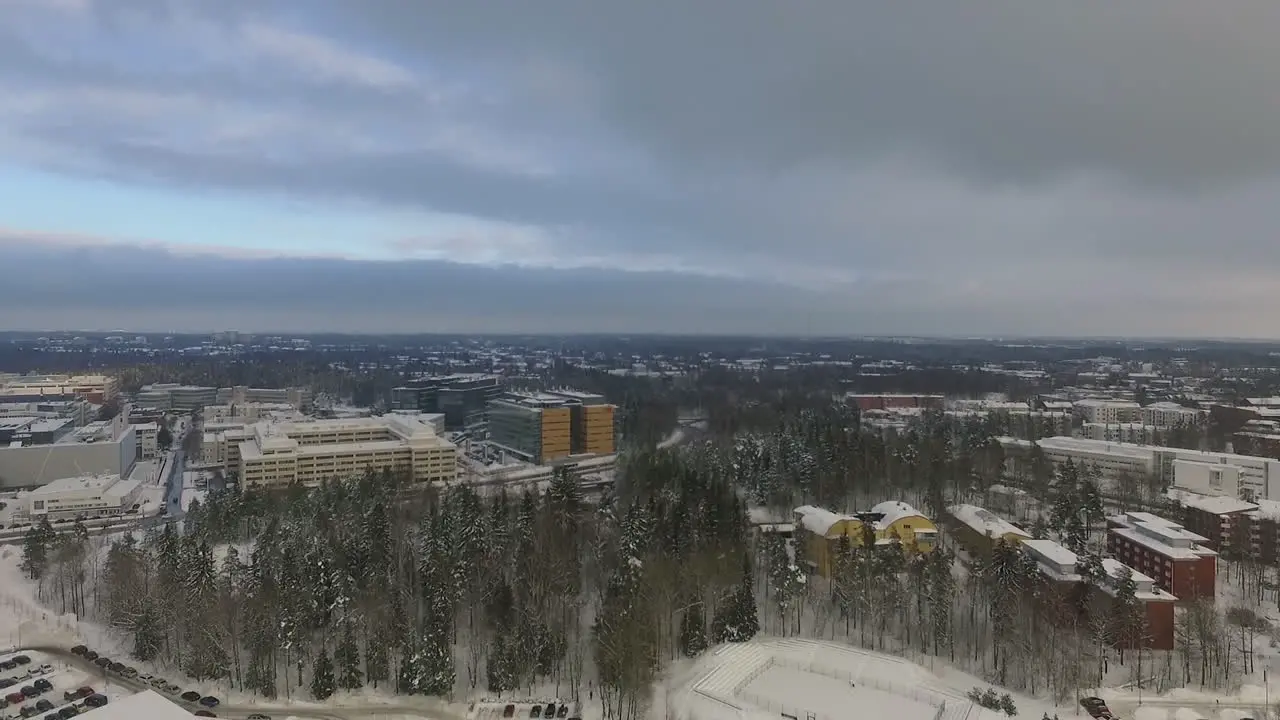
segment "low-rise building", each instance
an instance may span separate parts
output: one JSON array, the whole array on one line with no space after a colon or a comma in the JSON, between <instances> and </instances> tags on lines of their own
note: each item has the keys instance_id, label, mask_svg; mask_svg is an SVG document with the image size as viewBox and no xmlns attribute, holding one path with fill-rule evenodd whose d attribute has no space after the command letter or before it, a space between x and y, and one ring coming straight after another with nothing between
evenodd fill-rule
<instances>
[{"instance_id":1,"label":"low-rise building","mask_svg":"<svg viewBox=\"0 0 1280 720\"><path fill-rule=\"evenodd\" d=\"M1029 533L986 509L979 506L968 504L959 504L948 507L948 513L953 523L948 534L953 537L962 548L972 555L988 557L996 544L1002 541L1009 543L1018 543L1033 538Z\"/></svg>"},{"instance_id":2,"label":"low-rise building","mask_svg":"<svg viewBox=\"0 0 1280 720\"><path fill-rule=\"evenodd\" d=\"M156 423L140 423L132 425L137 435L137 458L142 459L150 459L155 457L159 454L158 441L160 424Z\"/></svg>"},{"instance_id":3,"label":"low-rise building","mask_svg":"<svg viewBox=\"0 0 1280 720\"><path fill-rule=\"evenodd\" d=\"M1173 650L1175 637L1175 603L1177 599L1174 595L1157 587L1153 578L1110 557L1102 560L1103 576L1101 582L1093 586L1090 611L1097 622L1111 624L1108 634L1113 647L1125 649L1144 648L1158 650ZM1123 577L1127 572L1133 584L1133 597L1138 607L1136 621L1130 626L1118 621L1117 600Z\"/></svg>"},{"instance_id":4,"label":"low-rise building","mask_svg":"<svg viewBox=\"0 0 1280 720\"><path fill-rule=\"evenodd\" d=\"M1151 577L1155 585L1182 599L1214 598L1216 591L1216 572L1218 553L1209 547L1209 538L1189 531L1180 524L1146 512L1129 512L1107 518L1106 548L1110 556Z\"/></svg>"},{"instance_id":5,"label":"low-rise building","mask_svg":"<svg viewBox=\"0 0 1280 720\"><path fill-rule=\"evenodd\" d=\"M1099 399L1092 398L1076 401L1073 406L1073 412L1085 423L1114 424L1140 422L1142 415L1142 408L1140 404L1134 401L1109 399Z\"/></svg>"},{"instance_id":6,"label":"low-rise building","mask_svg":"<svg viewBox=\"0 0 1280 720\"><path fill-rule=\"evenodd\" d=\"M847 393L845 397L847 403L861 410L886 410L898 408L918 408L942 410L945 404L945 399L944 395L877 394Z\"/></svg>"},{"instance_id":7,"label":"low-rise building","mask_svg":"<svg viewBox=\"0 0 1280 720\"><path fill-rule=\"evenodd\" d=\"M1196 425L1202 423L1207 417L1207 411L1193 408L1188 408L1172 402L1156 402L1141 409L1141 424L1166 429Z\"/></svg>"},{"instance_id":8,"label":"low-rise building","mask_svg":"<svg viewBox=\"0 0 1280 720\"><path fill-rule=\"evenodd\" d=\"M214 404L227 405L261 404L266 405L286 405L296 410L304 410L310 407L313 401L313 393L310 388L300 387L272 388L257 388L245 386L236 386L217 389Z\"/></svg>"},{"instance_id":9,"label":"low-rise building","mask_svg":"<svg viewBox=\"0 0 1280 720\"><path fill-rule=\"evenodd\" d=\"M38 401L45 398L78 397L99 405L110 401L115 398L119 391L119 381L114 377L103 375L29 375L7 377L0 388L0 402L25 400Z\"/></svg>"},{"instance_id":10,"label":"low-rise building","mask_svg":"<svg viewBox=\"0 0 1280 720\"><path fill-rule=\"evenodd\" d=\"M831 577L842 536L851 547L861 546L867 533L873 535L877 544L889 544L900 545L912 552L927 552L933 548L937 539L937 530L932 521L908 504L898 501L887 501L877 505L869 511L851 514L838 514L825 509L809 505L799 507L794 510L795 525L799 533L798 550L811 570L827 577Z\"/></svg>"},{"instance_id":11,"label":"low-rise building","mask_svg":"<svg viewBox=\"0 0 1280 720\"><path fill-rule=\"evenodd\" d=\"M187 385L176 383L156 383L142 388L132 399L135 404L169 410L188 412L210 405L216 404L217 388L206 386Z\"/></svg>"},{"instance_id":12,"label":"low-rise building","mask_svg":"<svg viewBox=\"0 0 1280 720\"><path fill-rule=\"evenodd\" d=\"M71 519L92 519L125 515L136 511L142 483L137 480L124 479L114 474L76 476L57 479L21 497L27 502L27 516L34 521L46 518L51 521Z\"/></svg>"},{"instance_id":13,"label":"low-rise building","mask_svg":"<svg viewBox=\"0 0 1280 720\"><path fill-rule=\"evenodd\" d=\"M1105 424L1101 423L1083 423L1082 430L1085 437L1092 440L1121 443L1142 444L1151 444L1157 442L1161 436L1161 429L1153 425L1138 423Z\"/></svg>"}]
</instances>

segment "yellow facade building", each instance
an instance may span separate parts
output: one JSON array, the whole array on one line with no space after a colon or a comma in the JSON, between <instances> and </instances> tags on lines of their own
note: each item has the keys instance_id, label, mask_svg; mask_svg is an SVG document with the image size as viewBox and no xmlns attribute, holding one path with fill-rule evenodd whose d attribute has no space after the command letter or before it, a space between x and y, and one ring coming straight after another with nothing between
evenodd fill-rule
<instances>
[{"instance_id":1,"label":"yellow facade building","mask_svg":"<svg viewBox=\"0 0 1280 720\"><path fill-rule=\"evenodd\" d=\"M869 511L842 515L818 507L806 505L795 509L798 549L814 571L830 578L842 536L847 538L851 547L860 547L869 529L878 544L896 544L910 552L927 552L933 549L937 539L937 529L931 520L908 504L900 501L887 501L877 505Z\"/></svg>"}]
</instances>

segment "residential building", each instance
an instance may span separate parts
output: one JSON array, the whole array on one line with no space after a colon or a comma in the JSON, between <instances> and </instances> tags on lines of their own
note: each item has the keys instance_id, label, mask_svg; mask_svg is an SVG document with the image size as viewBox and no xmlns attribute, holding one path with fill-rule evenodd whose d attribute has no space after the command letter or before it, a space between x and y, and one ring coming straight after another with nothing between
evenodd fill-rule
<instances>
[{"instance_id":1,"label":"residential building","mask_svg":"<svg viewBox=\"0 0 1280 720\"><path fill-rule=\"evenodd\" d=\"M1160 427L1138 423L1122 423L1116 424L1094 423L1084 423L1082 429L1084 436L1089 439L1093 440L1117 443L1142 444L1152 444L1158 441L1160 434Z\"/></svg>"},{"instance_id":2,"label":"residential building","mask_svg":"<svg viewBox=\"0 0 1280 720\"><path fill-rule=\"evenodd\" d=\"M1153 578L1112 558L1104 558L1102 562L1103 576L1102 581L1092 587L1090 611L1098 622L1112 621L1113 626L1110 633L1113 647L1125 649L1139 648L1159 650L1173 650L1175 637L1175 604L1177 597L1157 586ZM1134 597L1140 608L1141 621L1130 628L1114 625L1116 596L1122 580L1127 571L1134 587Z\"/></svg>"},{"instance_id":3,"label":"residential building","mask_svg":"<svg viewBox=\"0 0 1280 720\"><path fill-rule=\"evenodd\" d=\"M69 399L55 399L39 401L6 401L0 398L0 418L17 417L31 417L50 420L57 419L67 419L76 427L82 426L97 418L97 407L81 397L73 397Z\"/></svg>"},{"instance_id":4,"label":"residential building","mask_svg":"<svg viewBox=\"0 0 1280 720\"><path fill-rule=\"evenodd\" d=\"M6 445L0 447L0 489L32 488L47 484L55 479L89 474L113 474L127 477L134 466L137 455L135 430L122 412L110 421L98 421L64 432L66 424L45 434L38 423L29 424L27 435L15 434ZM69 423L62 421L38 421L45 423Z\"/></svg>"},{"instance_id":5,"label":"residential building","mask_svg":"<svg viewBox=\"0 0 1280 720\"><path fill-rule=\"evenodd\" d=\"M1019 544L1020 549L1036 565L1040 586L1036 592L1028 593L1036 599L1042 613L1056 626L1069 626L1074 623L1081 623L1085 618L1083 614L1086 607L1087 587L1077 569L1077 555L1053 540L1044 539L1022 539Z\"/></svg>"},{"instance_id":6,"label":"residential building","mask_svg":"<svg viewBox=\"0 0 1280 720\"><path fill-rule=\"evenodd\" d=\"M267 388L256 388L245 386L233 386L235 387L219 388L215 394L215 405L243 405L247 404L286 405L296 410L304 410L311 407L314 397L312 389L303 387Z\"/></svg>"},{"instance_id":7,"label":"residential building","mask_svg":"<svg viewBox=\"0 0 1280 720\"><path fill-rule=\"evenodd\" d=\"M1216 571L1218 554L1208 546L1210 539L1187 530L1180 524L1146 512L1130 512L1106 518L1108 526L1106 545L1108 555L1151 577L1156 585L1183 599L1214 598L1216 589Z\"/></svg>"},{"instance_id":8,"label":"residential building","mask_svg":"<svg viewBox=\"0 0 1280 720\"><path fill-rule=\"evenodd\" d=\"M1174 489L1169 493L1179 503L1183 510L1182 519L1184 525L1188 530L1206 538L1206 545L1222 554L1237 555L1249 550L1247 539L1251 534L1251 515L1260 508L1256 503L1243 500L1228 495L1212 496L1187 492ZM1243 543L1237 539L1246 539Z\"/></svg>"},{"instance_id":9,"label":"residential building","mask_svg":"<svg viewBox=\"0 0 1280 720\"><path fill-rule=\"evenodd\" d=\"M251 425L206 434L202 457L206 462L217 461L239 479L241 486L317 483L326 479L343 479L360 476L369 470L386 470L403 473L414 482L452 481L457 475L457 447L434 432L431 426L412 416L387 415L380 417L302 421L262 421Z\"/></svg>"},{"instance_id":10,"label":"residential building","mask_svg":"<svg viewBox=\"0 0 1280 720\"><path fill-rule=\"evenodd\" d=\"M827 577L831 576L842 536L853 548L861 545L867 533L873 534L877 544L899 544L911 551L927 552L933 548L937 539L937 530L933 522L909 505L899 501L887 501L874 506L870 511L843 515L809 505L799 507L794 510L795 525L800 536L797 550L811 570Z\"/></svg>"},{"instance_id":11,"label":"residential building","mask_svg":"<svg viewBox=\"0 0 1280 720\"><path fill-rule=\"evenodd\" d=\"M79 397L95 404L103 404L115 398L119 391L119 381L114 377L103 375L28 375L8 378L0 389L0 402L18 398L30 398L37 400L46 397Z\"/></svg>"},{"instance_id":12,"label":"residential building","mask_svg":"<svg viewBox=\"0 0 1280 720\"><path fill-rule=\"evenodd\" d=\"M971 555L983 557L989 556L996 544L1002 541L1015 544L1032 537L1029 533L980 506L968 504L958 504L948 507L948 515L953 522L948 534L955 539L962 548Z\"/></svg>"},{"instance_id":13,"label":"residential building","mask_svg":"<svg viewBox=\"0 0 1280 720\"><path fill-rule=\"evenodd\" d=\"M1010 438L1000 438L1001 445L1013 455L1026 455L1033 445L1038 445L1045 457L1057 467L1069 461L1079 465L1088 465L1096 468L1100 480L1105 483L1111 483L1125 473L1140 478L1149 476L1157 467L1154 451L1150 447L1060 436L1047 438L1031 443Z\"/></svg>"},{"instance_id":14,"label":"residential building","mask_svg":"<svg viewBox=\"0 0 1280 720\"><path fill-rule=\"evenodd\" d=\"M946 399L941 395L880 394L870 394L848 393L845 397L847 403L861 410L886 410L896 408L921 408L943 410Z\"/></svg>"},{"instance_id":15,"label":"residential building","mask_svg":"<svg viewBox=\"0 0 1280 720\"><path fill-rule=\"evenodd\" d=\"M1140 422L1142 417L1142 406L1135 401L1091 398L1076 401L1073 406L1073 412L1085 423L1117 424L1122 423Z\"/></svg>"},{"instance_id":16,"label":"residential building","mask_svg":"<svg viewBox=\"0 0 1280 720\"><path fill-rule=\"evenodd\" d=\"M1170 402L1156 402L1141 409L1141 424L1163 429L1183 427L1202 423L1207 417L1208 413L1204 410L1189 408Z\"/></svg>"},{"instance_id":17,"label":"residential building","mask_svg":"<svg viewBox=\"0 0 1280 720\"><path fill-rule=\"evenodd\" d=\"M123 515L136 512L141 490L141 481L125 479L115 474L97 475L84 475L57 479L27 494L20 496L26 503L26 512L31 521L46 518L51 521L71 519L91 519Z\"/></svg>"}]
</instances>

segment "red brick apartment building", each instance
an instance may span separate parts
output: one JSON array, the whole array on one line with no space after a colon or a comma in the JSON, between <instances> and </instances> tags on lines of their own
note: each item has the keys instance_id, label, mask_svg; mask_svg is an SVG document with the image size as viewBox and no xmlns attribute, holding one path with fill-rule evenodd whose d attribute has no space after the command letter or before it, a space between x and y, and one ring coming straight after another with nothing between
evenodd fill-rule
<instances>
[{"instance_id":1,"label":"red brick apartment building","mask_svg":"<svg viewBox=\"0 0 1280 720\"><path fill-rule=\"evenodd\" d=\"M850 393L846 395L846 402L855 406L861 411L876 410L884 410L898 408L923 408L940 410L944 408L944 396L940 395L877 394L862 394Z\"/></svg>"},{"instance_id":2,"label":"red brick apartment building","mask_svg":"<svg viewBox=\"0 0 1280 720\"><path fill-rule=\"evenodd\" d=\"M1207 545L1230 559L1248 557L1266 565L1280 564L1280 502L1264 500L1252 502L1222 496L1206 496L1182 491L1177 498L1183 509L1183 518L1188 529L1207 538Z\"/></svg>"},{"instance_id":3,"label":"red brick apartment building","mask_svg":"<svg viewBox=\"0 0 1280 720\"><path fill-rule=\"evenodd\" d=\"M1179 524L1147 512L1130 512L1107 518L1108 528L1106 546L1111 557L1152 578L1155 587L1169 592L1180 599L1214 598L1216 590L1216 572L1218 553L1207 546L1209 538L1189 531Z\"/></svg>"},{"instance_id":4,"label":"red brick apartment building","mask_svg":"<svg viewBox=\"0 0 1280 720\"><path fill-rule=\"evenodd\" d=\"M1096 586L1088 585L1077 571L1077 555L1052 540L1021 540L1021 547L1037 564L1042 584L1036 595L1041 609L1053 624L1060 626L1089 622L1091 617L1100 622L1109 622L1114 615L1115 581L1127 566L1109 557L1103 561L1103 569L1112 580ZM1155 587L1155 582L1150 576L1130 568L1131 577L1135 585L1135 597L1141 606L1143 622L1140 634L1115 634L1111 641L1113 646L1127 649L1138 647L1168 650L1174 648L1174 610L1176 599L1172 594Z\"/></svg>"}]
</instances>

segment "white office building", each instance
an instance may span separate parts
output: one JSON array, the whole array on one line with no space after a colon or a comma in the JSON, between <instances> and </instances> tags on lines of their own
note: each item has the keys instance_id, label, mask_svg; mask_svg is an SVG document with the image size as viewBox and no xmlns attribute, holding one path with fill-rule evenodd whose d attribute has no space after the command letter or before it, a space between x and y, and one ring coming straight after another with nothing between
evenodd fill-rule
<instances>
[{"instance_id":1,"label":"white office building","mask_svg":"<svg viewBox=\"0 0 1280 720\"><path fill-rule=\"evenodd\" d=\"M0 446L0 489L14 489L39 487L57 479L88 474L113 474L127 478L137 459L137 433L122 412L111 421L97 421L58 436L49 443L34 437L30 440L15 438L6 445Z\"/></svg>"},{"instance_id":2,"label":"white office building","mask_svg":"<svg viewBox=\"0 0 1280 720\"><path fill-rule=\"evenodd\" d=\"M1142 424L1163 429L1181 427L1199 424L1207 418L1207 412L1199 409L1189 408L1170 402L1157 402L1142 408Z\"/></svg>"},{"instance_id":3,"label":"white office building","mask_svg":"<svg viewBox=\"0 0 1280 720\"><path fill-rule=\"evenodd\" d=\"M1120 443L1143 444L1151 444L1157 442L1161 429L1152 425L1137 423L1106 424L1102 423L1084 423L1082 430L1086 438L1094 440Z\"/></svg>"},{"instance_id":4,"label":"white office building","mask_svg":"<svg viewBox=\"0 0 1280 720\"><path fill-rule=\"evenodd\" d=\"M1121 423L1140 422L1142 415L1142 408L1140 404L1134 401L1107 399L1085 399L1074 402L1073 411L1085 423L1116 424Z\"/></svg>"},{"instance_id":5,"label":"white office building","mask_svg":"<svg viewBox=\"0 0 1280 720\"><path fill-rule=\"evenodd\" d=\"M118 475L87 475L57 479L36 490L21 496L27 502L27 514L34 522L46 517L51 521L69 519L92 519L125 515L136 511L135 505L139 499L142 484L137 480L123 479Z\"/></svg>"}]
</instances>

